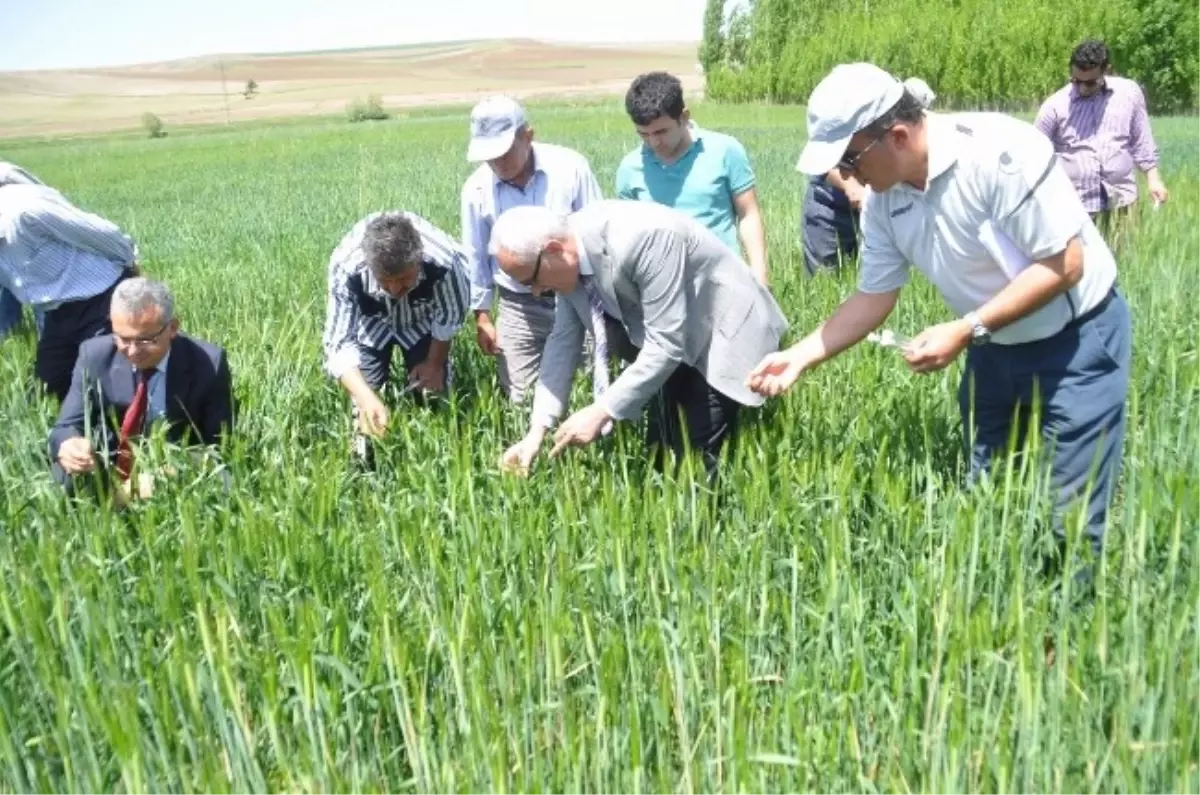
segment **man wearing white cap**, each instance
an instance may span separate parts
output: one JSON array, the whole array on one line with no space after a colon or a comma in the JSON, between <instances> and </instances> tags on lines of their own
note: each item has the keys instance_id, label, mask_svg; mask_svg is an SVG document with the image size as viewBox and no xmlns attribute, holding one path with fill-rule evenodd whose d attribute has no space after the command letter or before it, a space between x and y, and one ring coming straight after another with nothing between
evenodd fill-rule
<instances>
[{"instance_id":1,"label":"man wearing white cap","mask_svg":"<svg viewBox=\"0 0 1200 795\"><path fill-rule=\"evenodd\" d=\"M766 356L747 381L752 390L771 397L787 390L804 373L863 339L889 316L913 264L935 285L958 319L929 327L900 349L911 368L920 374L940 370L968 350L959 396L973 479L986 471L992 456L1005 450L1014 413L1040 412L1040 430L1052 450L1052 481L1058 490L1054 527L1061 540L1065 509L1091 483L1086 499L1087 532L1096 552L1102 546L1107 506L1119 472L1130 364L1131 332L1127 304L1115 287L1115 262L1046 139L1031 125L999 113L942 114L926 111L898 80L871 64L838 65L813 91L808 106L808 140L797 167L817 175L836 167L866 184L859 288L816 331L787 350Z\"/></svg>"},{"instance_id":2,"label":"man wearing white cap","mask_svg":"<svg viewBox=\"0 0 1200 795\"><path fill-rule=\"evenodd\" d=\"M543 350L554 323L554 296L538 296L499 270L495 257L488 254L491 231L498 215L515 206L543 206L565 216L600 198L602 193L585 156L564 146L533 142L534 133L520 104L506 96L495 96L482 101L472 110L467 161L482 163L467 180L461 192L462 245L467 254L471 289L471 308L475 315L477 344L485 354L496 356L501 389L513 403L520 403L536 384ZM493 325L491 314L494 301L498 304L499 320Z\"/></svg>"},{"instance_id":3,"label":"man wearing white cap","mask_svg":"<svg viewBox=\"0 0 1200 795\"><path fill-rule=\"evenodd\" d=\"M857 255L860 214L865 188L852 174L844 176L835 168L824 174L809 176L805 191L802 214L802 248L806 270L812 276L819 272L836 270ZM937 96L924 80L913 77L904 81L905 87L928 109Z\"/></svg>"}]
</instances>

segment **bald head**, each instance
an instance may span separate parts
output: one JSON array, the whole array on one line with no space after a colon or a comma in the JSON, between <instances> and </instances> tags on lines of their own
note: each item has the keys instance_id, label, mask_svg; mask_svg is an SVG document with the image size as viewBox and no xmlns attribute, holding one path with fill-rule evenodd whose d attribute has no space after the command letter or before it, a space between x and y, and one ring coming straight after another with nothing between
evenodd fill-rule
<instances>
[{"instance_id":1,"label":"bald head","mask_svg":"<svg viewBox=\"0 0 1200 795\"><path fill-rule=\"evenodd\" d=\"M549 292L569 292L574 289L578 276L578 251L566 217L541 206L519 206L506 211L497 218L490 236L489 253L495 256L500 267L508 276L540 293Z\"/></svg>"}]
</instances>

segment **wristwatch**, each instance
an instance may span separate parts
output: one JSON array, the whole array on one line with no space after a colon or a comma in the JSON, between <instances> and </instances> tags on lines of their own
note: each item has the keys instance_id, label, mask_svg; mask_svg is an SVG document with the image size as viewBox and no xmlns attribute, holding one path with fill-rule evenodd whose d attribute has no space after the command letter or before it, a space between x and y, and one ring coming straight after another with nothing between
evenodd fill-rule
<instances>
[{"instance_id":1,"label":"wristwatch","mask_svg":"<svg viewBox=\"0 0 1200 795\"><path fill-rule=\"evenodd\" d=\"M972 325L972 330L971 345L983 345L988 343L991 337L991 333L988 328L984 325L975 311L970 311L962 318Z\"/></svg>"}]
</instances>

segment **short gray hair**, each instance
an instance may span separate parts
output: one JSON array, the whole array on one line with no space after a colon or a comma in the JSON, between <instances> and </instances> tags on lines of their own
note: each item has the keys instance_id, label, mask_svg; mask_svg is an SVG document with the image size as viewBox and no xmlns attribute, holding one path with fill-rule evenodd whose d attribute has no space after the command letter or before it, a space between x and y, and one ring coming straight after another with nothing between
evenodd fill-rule
<instances>
[{"instance_id":1,"label":"short gray hair","mask_svg":"<svg viewBox=\"0 0 1200 795\"><path fill-rule=\"evenodd\" d=\"M118 284L112 295L111 314L136 316L152 309L161 312L162 322L166 323L173 319L173 297L164 283L142 277L135 277L124 280Z\"/></svg>"},{"instance_id":2,"label":"short gray hair","mask_svg":"<svg viewBox=\"0 0 1200 795\"><path fill-rule=\"evenodd\" d=\"M367 223L361 245L366 264L375 276L392 277L405 272L420 262L423 247L420 233L403 213L395 212L380 214Z\"/></svg>"},{"instance_id":3,"label":"short gray hair","mask_svg":"<svg viewBox=\"0 0 1200 795\"><path fill-rule=\"evenodd\" d=\"M494 256L502 250L509 252L523 264L533 264L548 239L564 239L570 234L566 216L543 206L526 205L514 207L500 214L491 230L489 253Z\"/></svg>"}]
</instances>

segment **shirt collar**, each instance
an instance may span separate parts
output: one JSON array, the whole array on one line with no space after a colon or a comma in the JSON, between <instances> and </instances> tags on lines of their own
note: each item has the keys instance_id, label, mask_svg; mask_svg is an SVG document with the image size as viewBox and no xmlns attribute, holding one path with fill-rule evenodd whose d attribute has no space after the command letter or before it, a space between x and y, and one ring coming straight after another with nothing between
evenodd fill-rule
<instances>
[{"instance_id":1,"label":"shirt collar","mask_svg":"<svg viewBox=\"0 0 1200 795\"><path fill-rule=\"evenodd\" d=\"M969 134L969 130L956 124L948 117L930 111L928 118L930 126L927 139L929 155L927 180L933 180L945 173L956 163L960 153L963 134Z\"/></svg>"},{"instance_id":2,"label":"shirt collar","mask_svg":"<svg viewBox=\"0 0 1200 795\"><path fill-rule=\"evenodd\" d=\"M573 234L579 257L579 272L581 276L594 276L594 270L586 249L580 236L576 233Z\"/></svg>"},{"instance_id":3,"label":"shirt collar","mask_svg":"<svg viewBox=\"0 0 1200 795\"><path fill-rule=\"evenodd\" d=\"M493 188L503 185L510 187L516 190L527 190L532 184L538 173L545 175L546 172L543 166L544 157L539 157L540 154L544 155L544 150L542 150L537 142L531 143L531 157L533 160L533 171L529 181L523 187L510 182L501 180L490 168L488 168L491 178Z\"/></svg>"},{"instance_id":4,"label":"shirt collar","mask_svg":"<svg viewBox=\"0 0 1200 795\"><path fill-rule=\"evenodd\" d=\"M672 164L667 164L660 159L649 144L643 143L644 152L645 150L655 162L664 167L670 167L675 166L684 161L692 151L702 146L702 141L704 134L704 130L693 121L689 121L687 126L691 140L687 149Z\"/></svg>"},{"instance_id":5,"label":"shirt collar","mask_svg":"<svg viewBox=\"0 0 1200 795\"><path fill-rule=\"evenodd\" d=\"M391 301L404 300L395 298L381 287L368 266L365 264L365 258L361 266L361 270L364 292L373 297L384 300ZM418 278L412 289L422 284L425 278L424 257L418 264L419 271Z\"/></svg>"},{"instance_id":6,"label":"shirt collar","mask_svg":"<svg viewBox=\"0 0 1200 795\"><path fill-rule=\"evenodd\" d=\"M1104 86L1100 90L1089 96L1085 97L1079 94L1079 86L1072 81L1069 85L1069 97L1071 102L1085 102L1113 92L1113 88L1110 75L1104 75Z\"/></svg>"},{"instance_id":7,"label":"shirt collar","mask_svg":"<svg viewBox=\"0 0 1200 795\"><path fill-rule=\"evenodd\" d=\"M898 183L902 188L917 193L926 193L929 189L930 183L944 174L955 164L959 156L962 143L960 126L951 119L936 112L926 111L925 116L927 155L928 159L926 185L923 191L904 182Z\"/></svg>"},{"instance_id":8,"label":"shirt collar","mask_svg":"<svg viewBox=\"0 0 1200 795\"><path fill-rule=\"evenodd\" d=\"M168 351L155 367L154 370L157 373L161 373L165 374L167 371L168 361L170 357L170 349ZM131 364L131 368L135 374L139 370Z\"/></svg>"}]
</instances>

